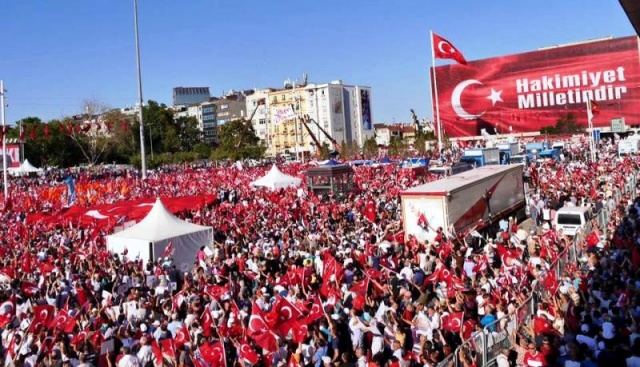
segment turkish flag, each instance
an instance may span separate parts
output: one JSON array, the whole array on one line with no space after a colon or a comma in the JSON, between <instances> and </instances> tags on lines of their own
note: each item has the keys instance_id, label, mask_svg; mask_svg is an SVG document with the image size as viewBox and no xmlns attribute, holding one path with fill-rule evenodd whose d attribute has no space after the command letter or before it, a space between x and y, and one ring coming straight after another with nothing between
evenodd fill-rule
<instances>
[{"instance_id":1,"label":"turkish flag","mask_svg":"<svg viewBox=\"0 0 640 367\"><path fill-rule=\"evenodd\" d=\"M49 324L49 328L58 328L66 333L72 333L75 326L76 319L72 316L67 313L64 309L61 309L53 320Z\"/></svg>"},{"instance_id":2,"label":"turkish flag","mask_svg":"<svg viewBox=\"0 0 640 367\"><path fill-rule=\"evenodd\" d=\"M178 348L183 345L191 342L190 335L186 326L187 325L181 325L183 326L176 330L175 343Z\"/></svg>"},{"instance_id":3,"label":"turkish flag","mask_svg":"<svg viewBox=\"0 0 640 367\"><path fill-rule=\"evenodd\" d=\"M448 331L453 332L460 332L461 330L464 317L464 311L457 312L453 312L443 317L443 328Z\"/></svg>"},{"instance_id":4,"label":"turkish flag","mask_svg":"<svg viewBox=\"0 0 640 367\"><path fill-rule=\"evenodd\" d=\"M315 297L312 303L312 305L310 311L309 311L307 316L304 321L306 324L310 324L315 321L323 317L325 313L324 312L323 306L321 301L319 297Z\"/></svg>"},{"instance_id":5,"label":"turkish flag","mask_svg":"<svg viewBox=\"0 0 640 367\"><path fill-rule=\"evenodd\" d=\"M41 327L47 327L53 319L55 312L54 306L50 305L39 305L34 308L34 313L35 315L32 321L28 331L29 333L33 333Z\"/></svg>"},{"instance_id":6,"label":"turkish flag","mask_svg":"<svg viewBox=\"0 0 640 367\"><path fill-rule=\"evenodd\" d=\"M226 360L225 356L224 345L219 341L208 343L202 344L199 348L201 354L204 361L208 363L212 367L221 367L226 366Z\"/></svg>"},{"instance_id":7,"label":"turkish flag","mask_svg":"<svg viewBox=\"0 0 640 367\"><path fill-rule=\"evenodd\" d=\"M592 115L597 115L601 113L600 107L595 101L591 100L590 102L591 108L590 106Z\"/></svg>"},{"instance_id":8,"label":"turkish flag","mask_svg":"<svg viewBox=\"0 0 640 367\"><path fill-rule=\"evenodd\" d=\"M211 336L211 328L213 325L213 316L209 308L207 306L204 311L201 318L201 321L203 329L203 334L208 337Z\"/></svg>"},{"instance_id":9,"label":"turkish flag","mask_svg":"<svg viewBox=\"0 0 640 367\"><path fill-rule=\"evenodd\" d=\"M49 137L50 133L50 129L48 124L45 124L44 131L44 135L45 137Z\"/></svg>"},{"instance_id":10,"label":"turkish flag","mask_svg":"<svg viewBox=\"0 0 640 367\"><path fill-rule=\"evenodd\" d=\"M455 61L466 66L467 62L462 53L453 46L451 42L440 36L434 33L432 35L432 45L435 58L442 59L450 59Z\"/></svg>"},{"instance_id":11,"label":"turkish flag","mask_svg":"<svg viewBox=\"0 0 640 367\"><path fill-rule=\"evenodd\" d=\"M256 352L248 343L244 342L243 342L238 349L239 358L248 361L251 365L255 365L258 364L260 357Z\"/></svg>"},{"instance_id":12,"label":"turkish flag","mask_svg":"<svg viewBox=\"0 0 640 367\"><path fill-rule=\"evenodd\" d=\"M40 290L38 286L34 283L23 281L21 285L21 291L26 295L29 297L33 297Z\"/></svg>"}]
</instances>

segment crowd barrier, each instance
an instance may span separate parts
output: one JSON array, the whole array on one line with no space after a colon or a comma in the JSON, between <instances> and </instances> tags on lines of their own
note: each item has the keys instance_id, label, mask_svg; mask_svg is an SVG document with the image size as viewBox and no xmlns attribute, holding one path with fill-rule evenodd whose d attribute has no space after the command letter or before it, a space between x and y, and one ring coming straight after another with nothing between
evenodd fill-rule
<instances>
[{"instance_id":1,"label":"crowd barrier","mask_svg":"<svg viewBox=\"0 0 640 367\"><path fill-rule=\"evenodd\" d=\"M526 330L520 330L522 326L531 323L540 302L550 299L551 295L548 289L536 280L532 287L532 294L516 308L515 312L508 314L486 326L480 331L475 332L472 337L464 342L450 355L437 365L440 367L462 367L463 363L459 359L460 352L467 354L475 351L477 367L487 367L495 365L498 356L505 348L511 348L510 334L514 329L519 330L520 334L526 335ZM568 246L539 278L541 280L548 276L550 272L554 272L558 280L563 276L568 263L577 264L582 257L580 243L586 239L592 229L589 227L574 237L572 243ZM637 196L636 188L637 178L632 174L621 188L611 189L613 198L617 204L624 194L628 194L633 198ZM611 209L615 211L615 207L611 208L605 204L602 209L593 216L599 226L602 237L608 236Z\"/></svg>"}]
</instances>

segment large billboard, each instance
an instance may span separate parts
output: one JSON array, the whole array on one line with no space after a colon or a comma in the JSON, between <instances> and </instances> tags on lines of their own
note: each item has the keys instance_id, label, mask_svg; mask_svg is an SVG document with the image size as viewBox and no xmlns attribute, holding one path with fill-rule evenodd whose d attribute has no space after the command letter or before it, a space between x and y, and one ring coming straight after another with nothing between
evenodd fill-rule
<instances>
[{"instance_id":1,"label":"large billboard","mask_svg":"<svg viewBox=\"0 0 640 367\"><path fill-rule=\"evenodd\" d=\"M7 144L6 147L7 164L7 168L16 168L20 167L20 144ZM0 168L2 167L3 161L1 154L0 157ZM0 153L2 150L0 146Z\"/></svg>"},{"instance_id":2,"label":"large billboard","mask_svg":"<svg viewBox=\"0 0 640 367\"><path fill-rule=\"evenodd\" d=\"M490 133L529 132L539 131L542 127L555 125L559 118L569 112L574 113L580 125L587 127L586 102L591 99L598 103L601 113L594 118L594 126L599 127L610 126L612 118L624 117L628 125L640 123L640 66L638 38L634 36L545 49L537 51L469 62L468 65L453 64L435 67L440 118L445 134L452 137L480 135L482 128Z\"/></svg>"}]
</instances>

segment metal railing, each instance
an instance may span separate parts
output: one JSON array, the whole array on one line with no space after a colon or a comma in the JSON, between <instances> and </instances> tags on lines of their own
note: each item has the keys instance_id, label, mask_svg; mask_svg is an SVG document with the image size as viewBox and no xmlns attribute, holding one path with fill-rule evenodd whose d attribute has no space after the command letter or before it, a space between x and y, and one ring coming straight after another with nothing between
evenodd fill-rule
<instances>
[{"instance_id":1,"label":"metal railing","mask_svg":"<svg viewBox=\"0 0 640 367\"><path fill-rule=\"evenodd\" d=\"M501 351L512 346L509 337L513 328L519 329L524 325L530 323L538 307L539 303L551 296L549 290L543 284L542 280L554 272L558 280L562 277L569 263L577 264L582 257L580 244L584 241L591 232L590 228L574 236L571 244L564 249L557 258L532 286L532 295L516 308L514 312L506 315L486 326L480 331L475 332L470 339L465 341L448 357L438 364L438 367L459 367L463 365L458 356L460 351L467 353L473 350L476 354L477 365L481 367L494 365L497 358ZM635 175L630 175L621 190L615 187L612 191L612 196L617 204L625 193L636 198L636 187L637 179ZM609 222L611 218L608 206L605 205L598 213L594 213L594 218L597 222L602 235L607 236ZM524 330L520 331L525 334Z\"/></svg>"}]
</instances>

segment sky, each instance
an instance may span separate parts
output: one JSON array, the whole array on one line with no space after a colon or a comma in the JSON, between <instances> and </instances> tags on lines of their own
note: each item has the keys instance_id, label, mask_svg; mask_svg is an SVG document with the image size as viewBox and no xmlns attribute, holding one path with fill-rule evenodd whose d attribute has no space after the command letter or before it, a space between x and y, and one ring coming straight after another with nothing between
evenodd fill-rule
<instances>
[{"instance_id":1,"label":"sky","mask_svg":"<svg viewBox=\"0 0 640 367\"><path fill-rule=\"evenodd\" d=\"M541 47L602 37L631 35L635 32L617 1L549 0L530 2L507 0L480 1L474 0L429 1L421 0L325 0L321 1L275 0L220 1L216 0L139 0L139 25L144 99L171 104L172 88L179 86L208 86L215 97L226 91L282 86L285 79L298 80L307 72L311 83L325 83L335 80L372 87L372 114L375 123L410 122L410 109L414 109L419 118L431 118L428 69L431 64L429 30L433 31L448 39L470 60L535 50ZM0 13L0 79L4 79L8 106L6 113L8 124L30 115L48 120L82 112L83 101L90 100L116 108L134 105L137 100L137 86L133 18L133 0L3 0Z\"/></svg>"}]
</instances>

